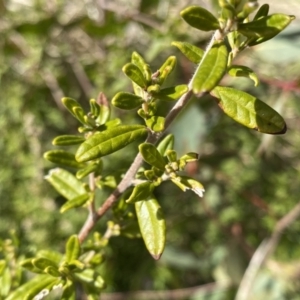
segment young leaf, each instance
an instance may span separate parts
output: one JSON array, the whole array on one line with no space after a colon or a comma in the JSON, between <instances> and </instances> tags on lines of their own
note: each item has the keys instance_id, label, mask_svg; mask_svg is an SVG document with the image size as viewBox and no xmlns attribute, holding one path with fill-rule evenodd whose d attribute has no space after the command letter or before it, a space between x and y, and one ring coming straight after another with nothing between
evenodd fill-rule
<instances>
[{"instance_id":1,"label":"young leaf","mask_svg":"<svg viewBox=\"0 0 300 300\"><path fill-rule=\"evenodd\" d=\"M153 93L153 96L158 99L160 100L167 101L175 101L188 91L188 86L184 84L182 85L180 85L172 87L161 89L160 91Z\"/></svg>"},{"instance_id":2,"label":"young leaf","mask_svg":"<svg viewBox=\"0 0 300 300\"><path fill-rule=\"evenodd\" d=\"M204 54L204 51L201 49L189 43L185 42L174 41L173 43L172 41L172 45L177 47L187 58L187 59L196 64L199 64Z\"/></svg>"},{"instance_id":3,"label":"young leaf","mask_svg":"<svg viewBox=\"0 0 300 300\"><path fill-rule=\"evenodd\" d=\"M165 170L165 167L166 163L164 159L160 153L156 148L155 146L149 143L144 143L139 145L139 150L145 161L152 166L153 166L161 170Z\"/></svg>"},{"instance_id":4,"label":"young leaf","mask_svg":"<svg viewBox=\"0 0 300 300\"><path fill-rule=\"evenodd\" d=\"M79 207L83 206L89 199L90 197L91 196L87 193L78 196L72 199L71 199L64 204L60 209L60 213L63 213L70 209Z\"/></svg>"},{"instance_id":5,"label":"young leaf","mask_svg":"<svg viewBox=\"0 0 300 300\"><path fill-rule=\"evenodd\" d=\"M53 145L61 146L65 146L74 145L80 144L85 141L85 138L80 136L72 135L63 135L56 137L52 142Z\"/></svg>"},{"instance_id":6,"label":"young leaf","mask_svg":"<svg viewBox=\"0 0 300 300\"><path fill-rule=\"evenodd\" d=\"M101 111L101 107L100 106L96 101L95 99L91 99L90 102L90 109L91 113L94 117L98 117Z\"/></svg>"},{"instance_id":7,"label":"young leaf","mask_svg":"<svg viewBox=\"0 0 300 300\"><path fill-rule=\"evenodd\" d=\"M151 76L152 74L148 64L145 61L141 55L134 51L132 54L132 57L131 62L137 66L142 72L145 77L146 80L149 85L151 82Z\"/></svg>"},{"instance_id":8,"label":"young leaf","mask_svg":"<svg viewBox=\"0 0 300 300\"><path fill-rule=\"evenodd\" d=\"M44 153L44 158L53 163L59 164L65 166L75 168L79 168L84 167L84 164L82 164L78 163L75 159L75 155L72 153L62 150L51 150Z\"/></svg>"},{"instance_id":9,"label":"young leaf","mask_svg":"<svg viewBox=\"0 0 300 300\"><path fill-rule=\"evenodd\" d=\"M176 64L176 58L175 56L171 56L167 58L167 59L164 63L160 68L158 71L159 76L158 74L157 83L161 85L162 85L166 79L173 70Z\"/></svg>"},{"instance_id":10,"label":"young leaf","mask_svg":"<svg viewBox=\"0 0 300 300\"><path fill-rule=\"evenodd\" d=\"M52 169L49 173L49 175L45 176L45 178L57 191L59 193L67 199L70 200L75 198L81 195L86 193L84 186L74 175L67 171L59 168L55 168L57 169Z\"/></svg>"},{"instance_id":11,"label":"young leaf","mask_svg":"<svg viewBox=\"0 0 300 300\"><path fill-rule=\"evenodd\" d=\"M152 182L147 181L135 186L130 196L126 201L126 203L133 203L139 201L146 200L151 196L155 186L154 185Z\"/></svg>"},{"instance_id":12,"label":"young leaf","mask_svg":"<svg viewBox=\"0 0 300 300\"><path fill-rule=\"evenodd\" d=\"M118 108L126 110L129 110L137 108L144 102L143 98L133 94L125 92L119 92L113 97L112 102L113 105Z\"/></svg>"},{"instance_id":13,"label":"young leaf","mask_svg":"<svg viewBox=\"0 0 300 300\"><path fill-rule=\"evenodd\" d=\"M156 132L160 132L164 130L165 120L165 118L161 116L153 116L145 120L146 126L152 130L152 131Z\"/></svg>"},{"instance_id":14,"label":"young leaf","mask_svg":"<svg viewBox=\"0 0 300 300\"><path fill-rule=\"evenodd\" d=\"M75 157L78 162L83 162L98 158L110 154L119 150L138 139L147 136L147 130L145 126L139 125L122 125L120 126L114 127L100 133L96 133L85 141L78 149Z\"/></svg>"},{"instance_id":15,"label":"young leaf","mask_svg":"<svg viewBox=\"0 0 300 300\"><path fill-rule=\"evenodd\" d=\"M81 252L80 243L77 235L72 235L68 240L66 244L66 262L69 263L74 260L77 260L79 257Z\"/></svg>"},{"instance_id":16,"label":"young leaf","mask_svg":"<svg viewBox=\"0 0 300 300\"><path fill-rule=\"evenodd\" d=\"M63 104L73 116L77 118L76 113L75 115L74 109L77 108L81 110L82 112L83 110L83 109L81 105L75 100L71 98L65 97L63 98L61 99L63 100L61 100Z\"/></svg>"},{"instance_id":17,"label":"young leaf","mask_svg":"<svg viewBox=\"0 0 300 300\"><path fill-rule=\"evenodd\" d=\"M147 83L145 78L142 72L136 65L132 63L127 63L122 69L122 70L125 74L127 76L136 84L142 88L144 88L143 89L147 87Z\"/></svg>"},{"instance_id":18,"label":"young leaf","mask_svg":"<svg viewBox=\"0 0 300 300\"><path fill-rule=\"evenodd\" d=\"M207 31L216 30L220 28L219 22L217 18L208 11L205 9L199 6L190 6L185 9L180 13L182 18L191 26L198 29L202 31Z\"/></svg>"},{"instance_id":19,"label":"young leaf","mask_svg":"<svg viewBox=\"0 0 300 300\"><path fill-rule=\"evenodd\" d=\"M44 271L47 267L51 266L55 268L59 267L58 266L55 262L46 258L40 257L36 258L35 257L32 261L33 266L42 271Z\"/></svg>"},{"instance_id":20,"label":"young leaf","mask_svg":"<svg viewBox=\"0 0 300 300\"><path fill-rule=\"evenodd\" d=\"M79 179L81 179L85 177L91 173L95 172L98 176L101 173L103 164L101 159L98 163L95 163L91 164L84 168L77 171L76 173L76 177Z\"/></svg>"},{"instance_id":21,"label":"young leaf","mask_svg":"<svg viewBox=\"0 0 300 300\"><path fill-rule=\"evenodd\" d=\"M164 156L166 155L166 151L173 149L174 145L174 136L173 134L169 134L158 144L157 149L163 157Z\"/></svg>"},{"instance_id":22,"label":"young leaf","mask_svg":"<svg viewBox=\"0 0 300 300\"><path fill-rule=\"evenodd\" d=\"M161 256L163 252L165 245L166 226L165 221L162 210L159 204L155 198L151 198L153 199L143 201L135 202L135 207L137 215L139 225L141 233L147 249L154 259L158 260Z\"/></svg>"},{"instance_id":23,"label":"young leaf","mask_svg":"<svg viewBox=\"0 0 300 300\"><path fill-rule=\"evenodd\" d=\"M278 34L291 23L291 21L295 19L295 16L282 14L271 14L273 15L266 16L252 22L239 24L238 31L247 37L252 38L248 44L249 46L253 46L266 41L272 38Z\"/></svg>"},{"instance_id":24,"label":"young leaf","mask_svg":"<svg viewBox=\"0 0 300 300\"><path fill-rule=\"evenodd\" d=\"M200 197L203 197L204 189L203 185L199 182L192 178L185 176L179 176L175 178L172 178L171 181L175 184L183 191L191 190Z\"/></svg>"},{"instance_id":25,"label":"young leaf","mask_svg":"<svg viewBox=\"0 0 300 300\"><path fill-rule=\"evenodd\" d=\"M253 80L255 86L257 86L259 84L259 80L257 76L252 69L249 68L249 67L237 65L231 65L228 69L228 73L230 76L237 77L247 77Z\"/></svg>"},{"instance_id":26,"label":"young leaf","mask_svg":"<svg viewBox=\"0 0 300 300\"><path fill-rule=\"evenodd\" d=\"M216 43L208 52L206 56L202 60L199 65L193 78L192 85L193 92L197 95L212 90L219 82L222 78L226 70L228 55L227 46L223 43Z\"/></svg>"},{"instance_id":27,"label":"young leaf","mask_svg":"<svg viewBox=\"0 0 300 300\"><path fill-rule=\"evenodd\" d=\"M257 98L247 93L232 88L217 86L211 93L211 95L217 98L219 105L224 112L229 116L236 121L249 128L254 129L258 131L263 133L274 134L284 134L286 131L286 125L284 119L273 109L263 102Z\"/></svg>"},{"instance_id":28,"label":"young leaf","mask_svg":"<svg viewBox=\"0 0 300 300\"><path fill-rule=\"evenodd\" d=\"M253 21L257 20L268 15L269 11L269 5L267 4L263 4L258 10L253 19Z\"/></svg>"}]
</instances>

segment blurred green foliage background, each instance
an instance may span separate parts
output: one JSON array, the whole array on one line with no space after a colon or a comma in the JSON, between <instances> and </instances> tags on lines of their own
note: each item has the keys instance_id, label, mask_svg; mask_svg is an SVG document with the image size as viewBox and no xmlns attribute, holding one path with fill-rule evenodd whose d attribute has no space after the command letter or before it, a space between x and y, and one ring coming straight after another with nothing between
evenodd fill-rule
<instances>
[{"instance_id":1,"label":"blurred green foliage background","mask_svg":"<svg viewBox=\"0 0 300 300\"><path fill-rule=\"evenodd\" d=\"M187 26L180 18L179 11L192 3L216 10L216 1L137 0L133 1L117 0L110 1L100 0L71 1L53 0L1 0L0 5L0 152L1 156L0 179L0 239L7 239L11 231L15 231L19 241L18 253L29 256L43 248L62 249L69 235L78 232L86 217L86 210L74 210L61 215L57 212L64 201L44 180L44 175L55 166L43 160L43 152L52 148L51 141L56 135L76 132L77 125L59 101L64 95L78 100L84 107L102 91L111 99L119 91L131 91L130 83L121 71L122 66L129 61L132 51L139 51L155 71L170 54L178 57L177 68L169 83L187 83L195 68L170 43L176 40L190 42L204 48L211 37ZM226 117L209 96L199 102L196 98L169 129L176 135L176 148L180 154L189 151L200 152L200 162L189 166L188 172L204 184L206 190L204 198L200 200L191 192L182 193L167 183L159 188L156 195L162 206L167 220L167 247L160 261L153 261L140 239L113 238L107 251L103 274L108 286L105 292L124 292L140 290L172 290L204 285L203 289L175 299L232 299L251 257L262 240L270 236L277 222L299 202L300 186L300 101L300 26L299 18L289 28L273 40L243 52L234 63L248 65L259 75L261 82L258 88L253 88L253 83L245 79L225 78L222 84L231 85L255 95L275 108L286 120L289 129L284 136L263 135L243 127ZM298 219L284 233L276 250L259 273L251 299L299 299L300 223ZM132 147L121 151L105 164L107 173L125 171L137 151ZM268 1L272 11L294 14L300 11L300 2L289 0L284 3ZM113 113L127 123L137 122L137 115L115 109ZM104 191L97 200L100 205L108 191ZM96 228L101 232L105 225L105 218ZM160 106L161 111L167 111L171 106ZM146 292L143 299L150 299ZM103 299L110 299L107 294Z\"/></svg>"}]
</instances>

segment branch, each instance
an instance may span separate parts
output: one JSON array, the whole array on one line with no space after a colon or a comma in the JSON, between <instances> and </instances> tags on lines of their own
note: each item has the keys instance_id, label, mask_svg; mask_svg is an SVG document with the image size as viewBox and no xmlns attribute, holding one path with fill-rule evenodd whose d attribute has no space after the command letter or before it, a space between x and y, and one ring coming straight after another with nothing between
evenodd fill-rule
<instances>
[{"instance_id":1,"label":"branch","mask_svg":"<svg viewBox=\"0 0 300 300\"><path fill-rule=\"evenodd\" d=\"M277 222L274 230L271 237L269 239L265 239L256 250L243 277L236 295L235 300L245 300L249 299L250 293L252 289L255 279L260 269L263 265L265 261L269 258L275 249L279 242L282 234L284 230L288 228L300 215L300 202L296 206Z\"/></svg>"}]
</instances>

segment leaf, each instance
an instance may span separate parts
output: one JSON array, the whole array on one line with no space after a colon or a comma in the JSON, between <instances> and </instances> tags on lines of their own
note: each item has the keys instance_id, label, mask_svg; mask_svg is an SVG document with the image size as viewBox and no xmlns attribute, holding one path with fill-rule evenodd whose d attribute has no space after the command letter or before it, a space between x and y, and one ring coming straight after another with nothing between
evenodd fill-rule
<instances>
[{"instance_id":1,"label":"leaf","mask_svg":"<svg viewBox=\"0 0 300 300\"><path fill-rule=\"evenodd\" d=\"M90 103L90 110L92 114L94 117L98 117L100 115L101 109L100 105L97 103L95 99L91 99L89 103Z\"/></svg>"},{"instance_id":2,"label":"leaf","mask_svg":"<svg viewBox=\"0 0 300 300\"><path fill-rule=\"evenodd\" d=\"M34 267L41 270L42 271L44 271L47 267L51 266L52 267L57 268L58 266L55 262L46 258L40 257L32 259L32 263Z\"/></svg>"},{"instance_id":3,"label":"leaf","mask_svg":"<svg viewBox=\"0 0 300 300\"><path fill-rule=\"evenodd\" d=\"M77 260L79 257L81 252L80 243L77 235L72 235L68 240L66 244L66 250L65 248L66 254L66 262L69 263L74 260Z\"/></svg>"},{"instance_id":4,"label":"leaf","mask_svg":"<svg viewBox=\"0 0 300 300\"><path fill-rule=\"evenodd\" d=\"M61 273L57 270L59 269L52 266L47 266L49 267L46 267L44 271L45 273L50 275L54 277L61 277Z\"/></svg>"},{"instance_id":5,"label":"leaf","mask_svg":"<svg viewBox=\"0 0 300 300\"><path fill-rule=\"evenodd\" d=\"M113 105L118 108L126 110L129 110L137 108L144 102L143 98L133 94L124 92L119 92L113 97L112 102Z\"/></svg>"},{"instance_id":6,"label":"leaf","mask_svg":"<svg viewBox=\"0 0 300 300\"><path fill-rule=\"evenodd\" d=\"M132 54L132 57L131 62L137 66L142 72L147 82L147 84L151 84L151 77L152 73L150 68L148 64L144 61L143 57L138 53L134 51Z\"/></svg>"},{"instance_id":7,"label":"leaf","mask_svg":"<svg viewBox=\"0 0 300 300\"><path fill-rule=\"evenodd\" d=\"M259 84L259 80L257 76L252 69L249 68L249 67L237 65L231 65L228 69L228 73L230 76L237 77L247 77L253 80L255 86L257 86Z\"/></svg>"},{"instance_id":8,"label":"leaf","mask_svg":"<svg viewBox=\"0 0 300 300\"><path fill-rule=\"evenodd\" d=\"M43 270L42 270L38 268L33 265L33 258L29 258L24 260L19 264L23 267L31 272L36 273L43 273Z\"/></svg>"},{"instance_id":9,"label":"leaf","mask_svg":"<svg viewBox=\"0 0 300 300\"><path fill-rule=\"evenodd\" d=\"M172 178L171 181L176 185L183 191L191 190L200 197L203 197L204 189L203 185L201 183L194 179L186 176L179 176L175 178Z\"/></svg>"},{"instance_id":10,"label":"leaf","mask_svg":"<svg viewBox=\"0 0 300 300\"><path fill-rule=\"evenodd\" d=\"M207 31L216 30L220 28L219 22L217 18L208 11L205 9L199 6L189 6L180 13L182 18L191 26L198 29L203 31Z\"/></svg>"},{"instance_id":11,"label":"leaf","mask_svg":"<svg viewBox=\"0 0 300 300\"><path fill-rule=\"evenodd\" d=\"M194 152L190 152L188 153L187 153L180 157L180 160L183 160L188 163L189 162L197 161L199 158L199 154Z\"/></svg>"},{"instance_id":12,"label":"leaf","mask_svg":"<svg viewBox=\"0 0 300 300\"><path fill-rule=\"evenodd\" d=\"M122 125L120 126L114 127L100 133L96 133L85 141L78 149L75 157L78 162L83 162L98 158L110 154L119 150L138 139L147 136L147 130L145 126L139 125Z\"/></svg>"},{"instance_id":13,"label":"leaf","mask_svg":"<svg viewBox=\"0 0 300 300\"><path fill-rule=\"evenodd\" d=\"M132 63L127 63L122 69L122 70L125 74L128 77L136 84L142 88L144 88L143 89L147 87L147 83L145 78L142 72L136 65Z\"/></svg>"},{"instance_id":14,"label":"leaf","mask_svg":"<svg viewBox=\"0 0 300 300\"><path fill-rule=\"evenodd\" d=\"M162 85L166 79L173 70L175 68L176 62L176 58L175 56L171 56L167 58L167 59L164 63L160 68L158 71L158 75L157 82L158 84Z\"/></svg>"},{"instance_id":15,"label":"leaf","mask_svg":"<svg viewBox=\"0 0 300 300\"><path fill-rule=\"evenodd\" d=\"M170 149L166 151L166 155L170 163L171 162L177 162L177 152L175 150L171 149Z\"/></svg>"},{"instance_id":16,"label":"leaf","mask_svg":"<svg viewBox=\"0 0 300 300\"><path fill-rule=\"evenodd\" d=\"M177 47L187 58L187 59L196 64L199 64L204 54L204 51L201 49L189 43L185 42L174 41L173 43L172 41L172 45Z\"/></svg>"},{"instance_id":17,"label":"leaf","mask_svg":"<svg viewBox=\"0 0 300 300\"><path fill-rule=\"evenodd\" d=\"M74 199L71 199L64 204L60 209L60 213L63 213L70 209L80 207L82 206L89 200L90 196L88 193L75 197Z\"/></svg>"},{"instance_id":18,"label":"leaf","mask_svg":"<svg viewBox=\"0 0 300 300\"><path fill-rule=\"evenodd\" d=\"M72 281L68 281L67 284L65 284L63 288L63 292L61 296L61 300L76 300L75 288Z\"/></svg>"},{"instance_id":19,"label":"leaf","mask_svg":"<svg viewBox=\"0 0 300 300\"><path fill-rule=\"evenodd\" d=\"M225 43L216 43L208 52L203 58L198 67L194 76L192 80L192 87L193 91L196 95L200 95L202 93L207 92L213 89L219 82L222 78L226 70L228 56L228 52Z\"/></svg>"},{"instance_id":20,"label":"leaf","mask_svg":"<svg viewBox=\"0 0 300 300\"><path fill-rule=\"evenodd\" d=\"M76 117L81 123L83 120L84 119L80 117L79 120L78 117L78 113L79 115L79 116L82 115L82 111L84 116L84 111L81 105L75 100L71 98L65 97L61 99L63 104L74 117ZM84 122L83 124L85 124ZM80 113L81 111L81 114Z\"/></svg>"},{"instance_id":21,"label":"leaf","mask_svg":"<svg viewBox=\"0 0 300 300\"><path fill-rule=\"evenodd\" d=\"M81 179L85 177L94 172L97 173L94 175L98 176L101 173L103 165L102 160L101 160L97 163L95 163L91 164L84 168L77 171L76 176L79 179Z\"/></svg>"},{"instance_id":22,"label":"leaf","mask_svg":"<svg viewBox=\"0 0 300 300\"><path fill-rule=\"evenodd\" d=\"M167 101L175 101L188 91L188 86L184 84L182 85L180 85L172 87L161 89L160 91L153 93L153 96L158 99L160 100Z\"/></svg>"},{"instance_id":23,"label":"leaf","mask_svg":"<svg viewBox=\"0 0 300 300\"><path fill-rule=\"evenodd\" d=\"M158 201L154 198L144 201L135 202L135 207L137 215L139 225L141 233L147 249L154 259L157 260L161 257L165 246L166 230L166 226L165 221L162 210L158 202Z\"/></svg>"},{"instance_id":24,"label":"leaf","mask_svg":"<svg viewBox=\"0 0 300 300\"><path fill-rule=\"evenodd\" d=\"M224 112L229 116L236 121L249 128L254 129L258 131L263 133L274 134L284 134L287 128L284 120L276 111L263 102L257 98L247 93L232 88L217 86L210 94L218 99L219 105Z\"/></svg>"},{"instance_id":25,"label":"leaf","mask_svg":"<svg viewBox=\"0 0 300 300\"><path fill-rule=\"evenodd\" d=\"M155 132L160 132L164 130L165 120L165 118L161 116L153 116L145 120L145 122L148 128Z\"/></svg>"},{"instance_id":26,"label":"leaf","mask_svg":"<svg viewBox=\"0 0 300 300\"><path fill-rule=\"evenodd\" d=\"M238 31L248 38L252 38L248 43L249 46L253 46L266 41L272 38L278 34L291 23L291 21L295 19L295 16L288 15L282 14L271 14L273 15L266 16L252 22L239 24Z\"/></svg>"},{"instance_id":27,"label":"leaf","mask_svg":"<svg viewBox=\"0 0 300 300\"><path fill-rule=\"evenodd\" d=\"M269 5L267 4L263 4L258 10L253 19L254 20L252 21L257 20L268 15L269 11Z\"/></svg>"},{"instance_id":28,"label":"leaf","mask_svg":"<svg viewBox=\"0 0 300 300\"><path fill-rule=\"evenodd\" d=\"M74 175L67 171L59 168L55 168L57 169L52 169L49 173L45 178L57 191L59 193L67 199L70 200L75 198L83 194L87 194L83 184L77 179Z\"/></svg>"},{"instance_id":29,"label":"leaf","mask_svg":"<svg viewBox=\"0 0 300 300\"><path fill-rule=\"evenodd\" d=\"M78 163L75 159L75 155L72 153L68 152L64 150L51 150L44 153L44 158L53 163L54 163L69 167L78 168L84 167L84 164L82 164Z\"/></svg>"},{"instance_id":30,"label":"leaf","mask_svg":"<svg viewBox=\"0 0 300 300\"><path fill-rule=\"evenodd\" d=\"M20 286L9 295L6 299L7 300L26 300L24 299L32 300L34 296L38 294L41 290L49 285L49 284L54 283L58 280L58 279L48 275L38 275L29 281Z\"/></svg>"},{"instance_id":31,"label":"leaf","mask_svg":"<svg viewBox=\"0 0 300 300\"><path fill-rule=\"evenodd\" d=\"M160 153L156 148L155 146L149 143L144 143L139 145L139 150L145 161L152 166L153 166L161 170L165 170L165 167L166 163L164 159Z\"/></svg>"},{"instance_id":32,"label":"leaf","mask_svg":"<svg viewBox=\"0 0 300 300\"><path fill-rule=\"evenodd\" d=\"M139 201L145 200L149 197L151 196L155 186L154 185L152 182L147 181L145 182L144 182L135 186L130 196L126 201L126 203L133 203Z\"/></svg>"},{"instance_id":33,"label":"leaf","mask_svg":"<svg viewBox=\"0 0 300 300\"><path fill-rule=\"evenodd\" d=\"M157 147L157 149L163 157L164 156L165 156L167 151L173 149L174 145L174 136L173 134L169 134L161 141L159 143Z\"/></svg>"},{"instance_id":34,"label":"leaf","mask_svg":"<svg viewBox=\"0 0 300 300\"><path fill-rule=\"evenodd\" d=\"M61 146L65 146L74 145L80 144L85 141L85 138L80 136L72 135L63 135L56 137L52 142L53 145Z\"/></svg>"}]
</instances>

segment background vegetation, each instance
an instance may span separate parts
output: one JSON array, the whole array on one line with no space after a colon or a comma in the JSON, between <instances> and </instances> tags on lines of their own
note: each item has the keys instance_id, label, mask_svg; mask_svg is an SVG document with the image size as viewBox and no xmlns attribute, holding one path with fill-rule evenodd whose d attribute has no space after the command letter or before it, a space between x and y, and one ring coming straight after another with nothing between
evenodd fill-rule
<instances>
[{"instance_id":1,"label":"background vegetation","mask_svg":"<svg viewBox=\"0 0 300 300\"><path fill-rule=\"evenodd\" d=\"M78 232L86 217L84 210L73 210L61 216L58 211L63 201L43 178L52 165L43 159L43 152L52 148L51 141L56 135L75 132L76 124L62 106L60 99L64 96L72 97L87 107L89 98L96 98L101 90L111 99L119 90L131 90L130 84L121 71L122 66L129 61L133 50L144 55L154 71L170 55L178 56L178 66L169 83L186 83L195 69L170 43L175 40L187 41L204 48L211 36L201 34L184 23L179 16L180 10L193 3L214 9L216 1L177 1L173 0L107 1L59 1L9 0L0 2L0 126L1 130L0 149L1 158L0 179L0 250L11 249L6 240L14 233L18 256L32 256L37 250L49 247L56 250L62 249L68 236ZM299 202L300 140L299 129L300 36L299 17L294 24L273 40L248 50L237 60L254 68L261 80L259 87L254 89L251 82L241 79L237 80L240 89L250 92L270 104L285 117L289 131L283 136L263 135L243 127L226 117L210 99L194 102L171 127L170 131L177 133L176 148L180 154L189 151L200 152L200 162L190 165L188 172L202 182L206 188L205 197L200 201L192 192L180 193L174 188L165 184L157 190L167 219L167 247L160 261L155 262L146 251L142 239L111 238L103 270L107 286L106 292L123 292L147 290L144 294L131 294L138 299L158 299L158 294L153 295L148 291L177 290L173 293L163 294L162 299L204 299L233 299L250 259L261 242L272 235L276 226ZM293 221L284 232L275 250L258 273L252 295L254 299L299 299L300 220ZM110 169L120 173L128 167L135 154L133 146L104 164ZM273 11L294 14L300 11L299 2L290 0L279 5L278 1L268 1ZM130 123L132 116L116 109L112 112ZM127 294L114 294L115 299L129 299ZM96 228L101 232L105 223L105 219ZM226 84L231 84L231 78L225 78ZM102 299L114 299L107 294ZM198 289L183 289L198 286L202 287ZM98 201L104 200L104 195L100 195ZM162 106L160 110L167 110L168 106Z\"/></svg>"}]
</instances>

